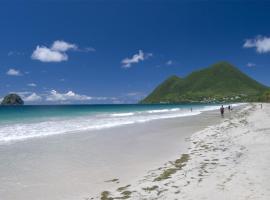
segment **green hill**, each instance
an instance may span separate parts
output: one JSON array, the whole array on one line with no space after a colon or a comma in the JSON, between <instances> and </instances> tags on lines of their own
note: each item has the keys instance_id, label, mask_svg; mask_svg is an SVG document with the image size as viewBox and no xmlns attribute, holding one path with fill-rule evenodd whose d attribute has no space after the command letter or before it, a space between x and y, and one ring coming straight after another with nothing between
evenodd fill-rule
<instances>
[{"instance_id":1,"label":"green hill","mask_svg":"<svg viewBox=\"0 0 270 200\"><path fill-rule=\"evenodd\" d=\"M239 101L257 101L262 94L269 88L254 80L229 63L225 62L219 62L205 69L200 70L192 73L183 79L176 76L171 76L157 87L152 93L139 103L172 103L195 102L225 102L233 101L231 102Z\"/></svg>"}]
</instances>

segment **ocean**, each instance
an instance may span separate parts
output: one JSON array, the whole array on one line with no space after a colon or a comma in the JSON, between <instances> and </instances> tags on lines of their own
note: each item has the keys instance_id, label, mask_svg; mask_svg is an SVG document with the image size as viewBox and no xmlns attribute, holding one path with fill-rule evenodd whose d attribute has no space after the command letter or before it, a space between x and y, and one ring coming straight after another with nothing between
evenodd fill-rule
<instances>
[{"instance_id":1,"label":"ocean","mask_svg":"<svg viewBox=\"0 0 270 200\"><path fill-rule=\"evenodd\" d=\"M0 144L39 137L43 137L52 135L74 133L84 131L102 129L138 123L142 123L153 120L164 119L197 115L204 111L219 109L220 105L216 104L177 104L147 105L131 104L133 105L122 104L124 105L36 105L14 106L0 106Z\"/></svg>"}]
</instances>

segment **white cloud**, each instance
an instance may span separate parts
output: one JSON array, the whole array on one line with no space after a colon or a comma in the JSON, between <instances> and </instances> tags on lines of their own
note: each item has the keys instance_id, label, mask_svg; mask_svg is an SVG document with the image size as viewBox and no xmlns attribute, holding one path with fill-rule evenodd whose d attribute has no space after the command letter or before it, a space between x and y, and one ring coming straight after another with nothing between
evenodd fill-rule
<instances>
[{"instance_id":1,"label":"white cloud","mask_svg":"<svg viewBox=\"0 0 270 200\"><path fill-rule=\"evenodd\" d=\"M250 67L255 67L257 65L254 63L249 62L248 64L247 62L247 66Z\"/></svg>"},{"instance_id":2,"label":"white cloud","mask_svg":"<svg viewBox=\"0 0 270 200\"><path fill-rule=\"evenodd\" d=\"M270 37L260 36L258 36L253 39L247 39L244 44L243 47L246 48L256 48L256 51L259 53L265 53L270 52Z\"/></svg>"},{"instance_id":3,"label":"white cloud","mask_svg":"<svg viewBox=\"0 0 270 200\"><path fill-rule=\"evenodd\" d=\"M27 85L27 86L32 87L36 87L38 85L34 83L30 83L28 84Z\"/></svg>"},{"instance_id":4,"label":"white cloud","mask_svg":"<svg viewBox=\"0 0 270 200\"><path fill-rule=\"evenodd\" d=\"M50 48L45 46L40 46L39 44L33 52L31 58L35 60L38 60L42 62L58 62L67 61L69 57L68 56L66 52L70 50L73 50L83 52L92 52L97 51L92 47L88 47L83 49L79 49L79 47L75 44L69 43L65 41L61 40L58 40L54 41Z\"/></svg>"},{"instance_id":5,"label":"white cloud","mask_svg":"<svg viewBox=\"0 0 270 200\"><path fill-rule=\"evenodd\" d=\"M72 50L78 50L78 49L77 45L66 42L62 40L58 40L54 41L50 48L49 48L45 46L39 46L39 44L33 52L31 58L35 60L38 60L42 62L59 62L66 61L68 60L68 56L66 53L67 51Z\"/></svg>"},{"instance_id":6,"label":"white cloud","mask_svg":"<svg viewBox=\"0 0 270 200\"><path fill-rule=\"evenodd\" d=\"M34 93L30 94L30 95L23 98L24 101L28 102L32 102L41 101L42 99L43 98L35 93Z\"/></svg>"},{"instance_id":7,"label":"white cloud","mask_svg":"<svg viewBox=\"0 0 270 200\"><path fill-rule=\"evenodd\" d=\"M166 63L167 66L168 64L168 66L173 64L173 61L172 60L168 60Z\"/></svg>"},{"instance_id":8,"label":"white cloud","mask_svg":"<svg viewBox=\"0 0 270 200\"><path fill-rule=\"evenodd\" d=\"M35 93L28 91L24 91L20 92L16 91L13 91L9 93L15 93L19 95L25 102L30 102L41 101L42 99L43 98L39 95Z\"/></svg>"},{"instance_id":9,"label":"white cloud","mask_svg":"<svg viewBox=\"0 0 270 200\"><path fill-rule=\"evenodd\" d=\"M37 46L33 53L31 57L32 59L41 61L42 62L59 62L68 60L68 57L66 53L61 52L52 50L44 46Z\"/></svg>"},{"instance_id":10,"label":"white cloud","mask_svg":"<svg viewBox=\"0 0 270 200\"><path fill-rule=\"evenodd\" d=\"M10 93L15 93L21 96L24 101L27 102L36 103L34 102L39 102L43 104L47 102L48 103L59 103L63 104L70 103L83 102L87 103L91 101L98 102L102 102L111 103L119 98L113 97L93 97L85 95L78 94L72 91L69 91L65 93L61 93L56 91L57 90L51 90L51 91L44 93L36 94L38 93L27 91L13 91Z\"/></svg>"},{"instance_id":11,"label":"white cloud","mask_svg":"<svg viewBox=\"0 0 270 200\"><path fill-rule=\"evenodd\" d=\"M67 93L60 93L55 90L51 90L49 94L46 98L47 101L79 101L92 100L92 97L87 96L85 95L81 95L77 94L72 91L68 91Z\"/></svg>"},{"instance_id":12,"label":"white cloud","mask_svg":"<svg viewBox=\"0 0 270 200\"><path fill-rule=\"evenodd\" d=\"M62 103L68 102L85 101L112 101L118 99L114 97L95 97L84 95L78 94L72 91L67 91L69 92L63 93L58 92L55 90L51 90L48 94L44 95L46 101L51 102L64 102Z\"/></svg>"},{"instance_id":13,"label":"white cloud","mask_svg":"<svg viewBox=\"0 0 270 200\"><path fill-rule=\"evenodd\" d=\"M121 61L122 67L125 68L130 68L132 64L139 63L137 62L143 61L148 58L152 56L152 53L145 53L141 50L139 50L138 54L134 54L131 58L126 58Z\"/></svg>"},{"instance_id":14,"label":"white cloud","mask_svg":"<svg viewBox=\"0 0 270 200\"><path fill-rule=\"evenodd\" d=\"M12 68L10 69L6 72L7 75L14 76L21 76L22 74L20 71Z\"/></svg>"},{"instance_id":15,"label":"white cloud","mask_svg":"<svg viewBox=\"0 0 270 200\"><path fill-rule=\"evenodd\" d=\"M72 49L76 50L78 48L77 45L73 44L60 40L56 40L56 42L55 40L51 47L51 50L55 51L64 52L68 51L68 50Z\"/></svg>"}]
</instances>

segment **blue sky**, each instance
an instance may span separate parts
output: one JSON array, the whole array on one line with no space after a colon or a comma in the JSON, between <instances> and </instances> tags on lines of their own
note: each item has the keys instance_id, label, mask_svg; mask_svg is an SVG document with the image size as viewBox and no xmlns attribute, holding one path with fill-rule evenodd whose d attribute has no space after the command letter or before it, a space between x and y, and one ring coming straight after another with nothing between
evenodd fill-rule
<instances>
[{"instance_id":1,"label":"blue sky","mask_svg":"<svg viewBox=\"0 0 270 200\"><path fill-rule=\"evenodd\" d=\"M252 77L264 84L270 86L270 25L270 2L218 1L147 1L97 1L59 1L14 1L8 2L0 1L0 25L1 29L0 46L0 97L10 92L16 92L22 95L28 104L75 103L132 103L143 97L169 76L174 74L183 77L193 71L223 60L230 62Z\"/></svg>"}]
</instances>

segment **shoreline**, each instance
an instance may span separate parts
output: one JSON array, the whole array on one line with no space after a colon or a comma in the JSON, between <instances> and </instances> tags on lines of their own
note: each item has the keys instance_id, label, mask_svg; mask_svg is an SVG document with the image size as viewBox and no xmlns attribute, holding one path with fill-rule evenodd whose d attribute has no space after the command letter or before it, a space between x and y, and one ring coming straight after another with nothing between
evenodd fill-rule
<instances>
[{"instance_id":1,"label":"shoreline","mask_svg":"<svg viewBox=\"0 0 270 200\"><path fill-rule=\"evenodd\" d=\"M38 138L0 146L0 162L5 164L0 166L0 180L3 184L0 188L0 195L7 200L16 199L24 200L33 198L42 200L49 199L57 200L68 199L83 199L91 194L95 196L105 189L110 190L119 186L127 184L132 180L136 180L145 174L149 169L153 169L161 165L168 159L174 159L188 148L188 143L186 140L191 134L217 123L221 120L219 112L215 111L206 111L199 115L187 117L157 120L139 124L136 124L110 129L73 134L56 135L42 139ZM42 198L39 194L43 194Z\"/></svg>"},{"instance_id":2,"label":"shoreline","mask_svg":"<svg viewBox=\"0 0 270 200\"><path fill-rule=\"evenodd\" d=\"M150 171L142 178L128 185L124 186L112 191L103 191L99 197L92 197L92 199L149 199L189 199L193 200L202 199L212 200L219 199L260 199L267 200L270 196L270 185L269 181L270 175L269 170L270 162L268 158L270 157L270 129L269 125L270 119L270 104L263 104L263 109L260 109L260 104L250 104L242 108L231 116L224 119L222 123L217 124L195 133L191 135L189 150L185 152L177 159L166 163L161 167L155 170Z\"/></svg>"},{"instance_id":3,"label":"shoreline","mask_svg":"<svg viewBox=\"0 0 270 200\"><path fill-rule=\"evenodd\" d=\"M82 111L76 114L76 112L66 108L65 109L61 108L61 112L55 108L43 116L42 113L46 112L43 107L36 107L31 110L27 109L22 112L21 116L13 110L9 114L9 120L1 121L0 132L0 145L2 145L38 138L43 138L56 135L71 134L82 132L99 131L97 130L111 129L123 126L134 125L142 123L146 123L157 120L169 119L192 116L199 115L203 112L220 109L218 105L213 104L211 105L192 105L195 107L188 107L185 105L164 105L157 107L154 105L143 111L141 107L136 110L128 110L122 105L119 107L111 105L111 111L107 110L107 112L102 111L103 107L96 108L88 105L86 106L87 111ZM237 104L230 104L236 106L242 105L239 103ZM100 112L92 112L96 109ZM15 117L12 121L10 116ZM58 112L59 116L54 114ZM37 109L37 113L33 111ZM1 112L5 114L5 111ZM41 114L41 118L38 118ZM80 107L76 107L76 109Z\"/></svg>"}]
</instances>

